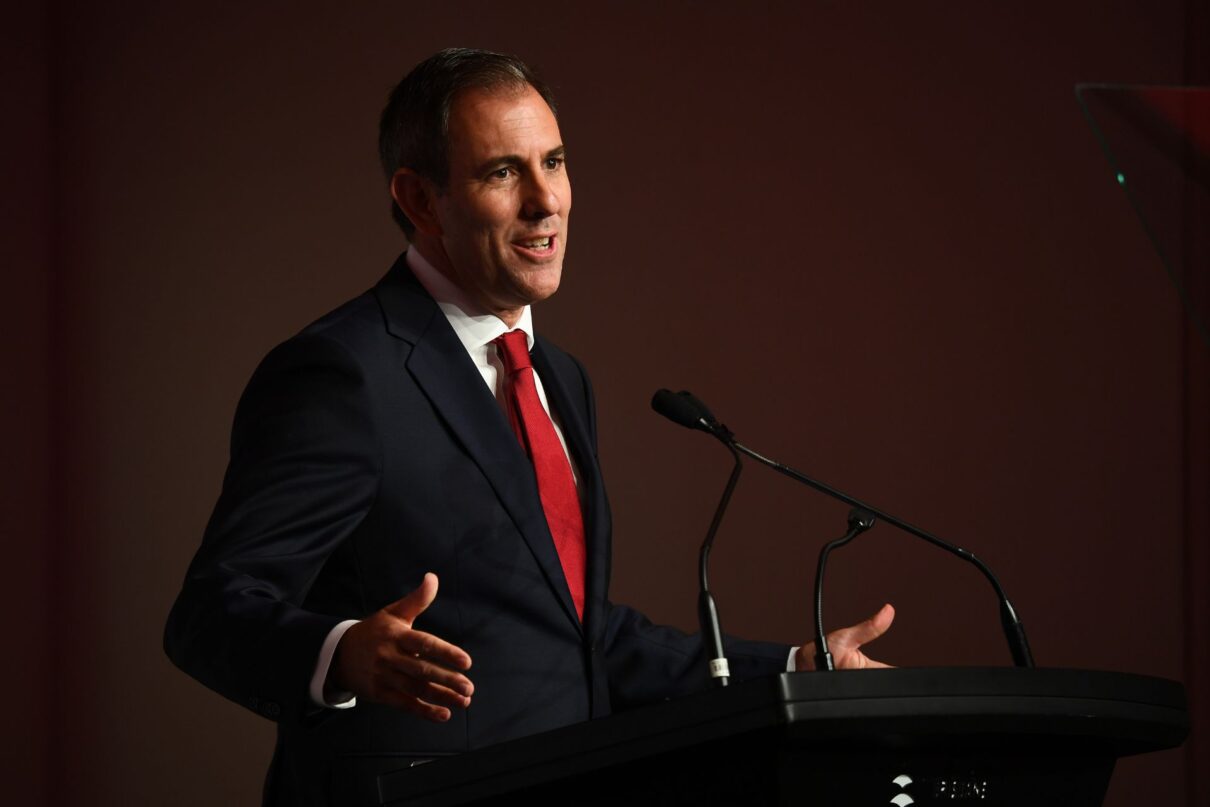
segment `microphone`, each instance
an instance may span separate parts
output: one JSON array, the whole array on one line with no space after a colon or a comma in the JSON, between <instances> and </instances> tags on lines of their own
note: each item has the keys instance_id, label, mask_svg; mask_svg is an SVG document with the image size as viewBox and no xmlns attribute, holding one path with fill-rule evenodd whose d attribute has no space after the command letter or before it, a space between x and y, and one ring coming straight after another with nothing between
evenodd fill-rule
<instances>
[{"instance_id":1,"label":"microphone","mask_svg":"<svg viewBox=\"0 0 1210 807\"><path fill-rule=\"evenodd\" d=\"M661 389L653 398L652 405L656 411L683 426L708 432L725 444L735 457L736 465L732 478L738 477L740 454L746 455L782 474L822 493L878 518L908 533L950 553L975 566L993 587L999 602L1001 623L1015 666L1022 667L1033 667L1034 663L1023 624L999 582L986 564L968 550L946 541L894 516L814 479L790 467L763 456L736 441L732 432L719 422L702 403L686 390L676 393ZM837 542L837 546L846 543L863 529ZM850 520L850 532L854 529ZM724 498L729 498L729 489ZM716 518L722 517L716 511Z\"/></svg>"},{"instance_id":2,"label":"microphone","mask_svg":"<svg viewBox=\"0 0 1210 807\"><path fill-rule=\"evenodd\" d=\"M721 425L705 405L688 391L672 392L666 389L660 389L653 396L651 405L656 412L684 427L704 431L726 441L734 436Z\"/></svg>"},{"instance_id":3,"label":"microphone","mask_svg":"<svg viewBox=\"0 0 1210 807\"><path fill-rule=\"evenodd\" d=\"M715 537L742 470L742 457L731 441L732 434L719 423L704 405L688 392L673 393L661 388L653 395L652 408L661 415L687 428L704 431L721 439L731 452L734 460L733 468L699 552L699 595L698 608L699 626L707 646L710 679L719 687L728 687L730 676L728 661L725 654L717 605L708 585L708 564Z\"/></svg>"}]
</instances>

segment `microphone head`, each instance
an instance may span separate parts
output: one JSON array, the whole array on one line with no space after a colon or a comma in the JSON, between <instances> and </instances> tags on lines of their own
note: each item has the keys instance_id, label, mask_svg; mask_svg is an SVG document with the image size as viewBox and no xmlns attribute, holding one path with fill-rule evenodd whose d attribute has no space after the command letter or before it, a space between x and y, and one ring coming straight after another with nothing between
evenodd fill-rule
<instances>
[{"instance_id":1,"label":"microphone head","mask_svg":"<svg viewBox=\"0 0 1210 807\"><path fill-rule=\"evenodd\" d=\"M678 394L686 399L697 411L701 418L705 420L711 427L717 427L719 424L716 418L706 406L690 392L683 390Z\"/></svg>"},{"instance_id":2,"label":"microphone head","mask_svg":"<svg viewBox=\"0 0 1210 807\"><path fill-rule=\"evenodd\" d=\"M713 433L709 425L711 419L704 419L701 405L687 392L674 393L666 389L660 389L654 395L651 402L653 410L672 421L687 428L700 430Z\"/></svg>"}]
</instances>

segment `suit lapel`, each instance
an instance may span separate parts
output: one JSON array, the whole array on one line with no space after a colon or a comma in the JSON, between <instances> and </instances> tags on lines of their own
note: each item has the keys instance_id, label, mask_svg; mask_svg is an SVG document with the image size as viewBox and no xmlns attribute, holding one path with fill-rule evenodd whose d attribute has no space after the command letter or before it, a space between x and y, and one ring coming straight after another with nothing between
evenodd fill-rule
<instances>
[{"instance_id":1,"label":"suit lapel","mask_svg":"<svg viewBox=\"0 0 1210 807\"><path fill-rule=\"evenodd\" d=\"M571 621L579 628L580 624L541 505L531 464L517 440L500 407L440 309L407 268L402 256L377 289L390 334L413 344L405 366L426 397L488 481L526 543Z\"/></svg>"}]
</instances>

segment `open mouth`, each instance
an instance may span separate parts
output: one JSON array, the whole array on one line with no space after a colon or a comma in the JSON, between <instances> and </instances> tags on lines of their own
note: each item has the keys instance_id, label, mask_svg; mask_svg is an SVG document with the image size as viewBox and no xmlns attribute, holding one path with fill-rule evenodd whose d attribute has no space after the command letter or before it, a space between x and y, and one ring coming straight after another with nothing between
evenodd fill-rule
<instances>
[{"instance_id":1,"label":"open mouth","mask_svg":"<svg viewBox=\"0 0 1210 807\"><path fill-rule=\"evenodd\" d=\"M547 235L524 239L520 239L512 242L513 246L524 253L537 257L544 257L553 254L556 248L557 240L555 235Z\"/></svg>"}]
</instances>

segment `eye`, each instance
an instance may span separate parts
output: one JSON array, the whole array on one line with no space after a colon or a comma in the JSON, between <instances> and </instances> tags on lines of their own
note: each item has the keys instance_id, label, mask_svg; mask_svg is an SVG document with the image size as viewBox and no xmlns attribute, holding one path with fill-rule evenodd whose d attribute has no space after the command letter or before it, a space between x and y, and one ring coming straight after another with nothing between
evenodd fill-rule
<instances>
[{"instance_id":1,"label":"eye","mask_svg":"<svg viewBox=\"0 0 1210 807\"><path fill-rule=\"evenodd\" d=\"M489 179L496 181L503 181L509 179L515 171L511 166L502 166L492 171L489 175Z\"/></svg>"},{"instance_id":2,"label":"eye","mask_svg":"<svg viewBox=\"0 0 1210 807\"><path fill-rule=\"evenodd\" d=\"M552 157L547 158L545 162L545 167L549 170L556 170L562 166L565 161L565 157Z\"/></svg>"}]
</instances>

